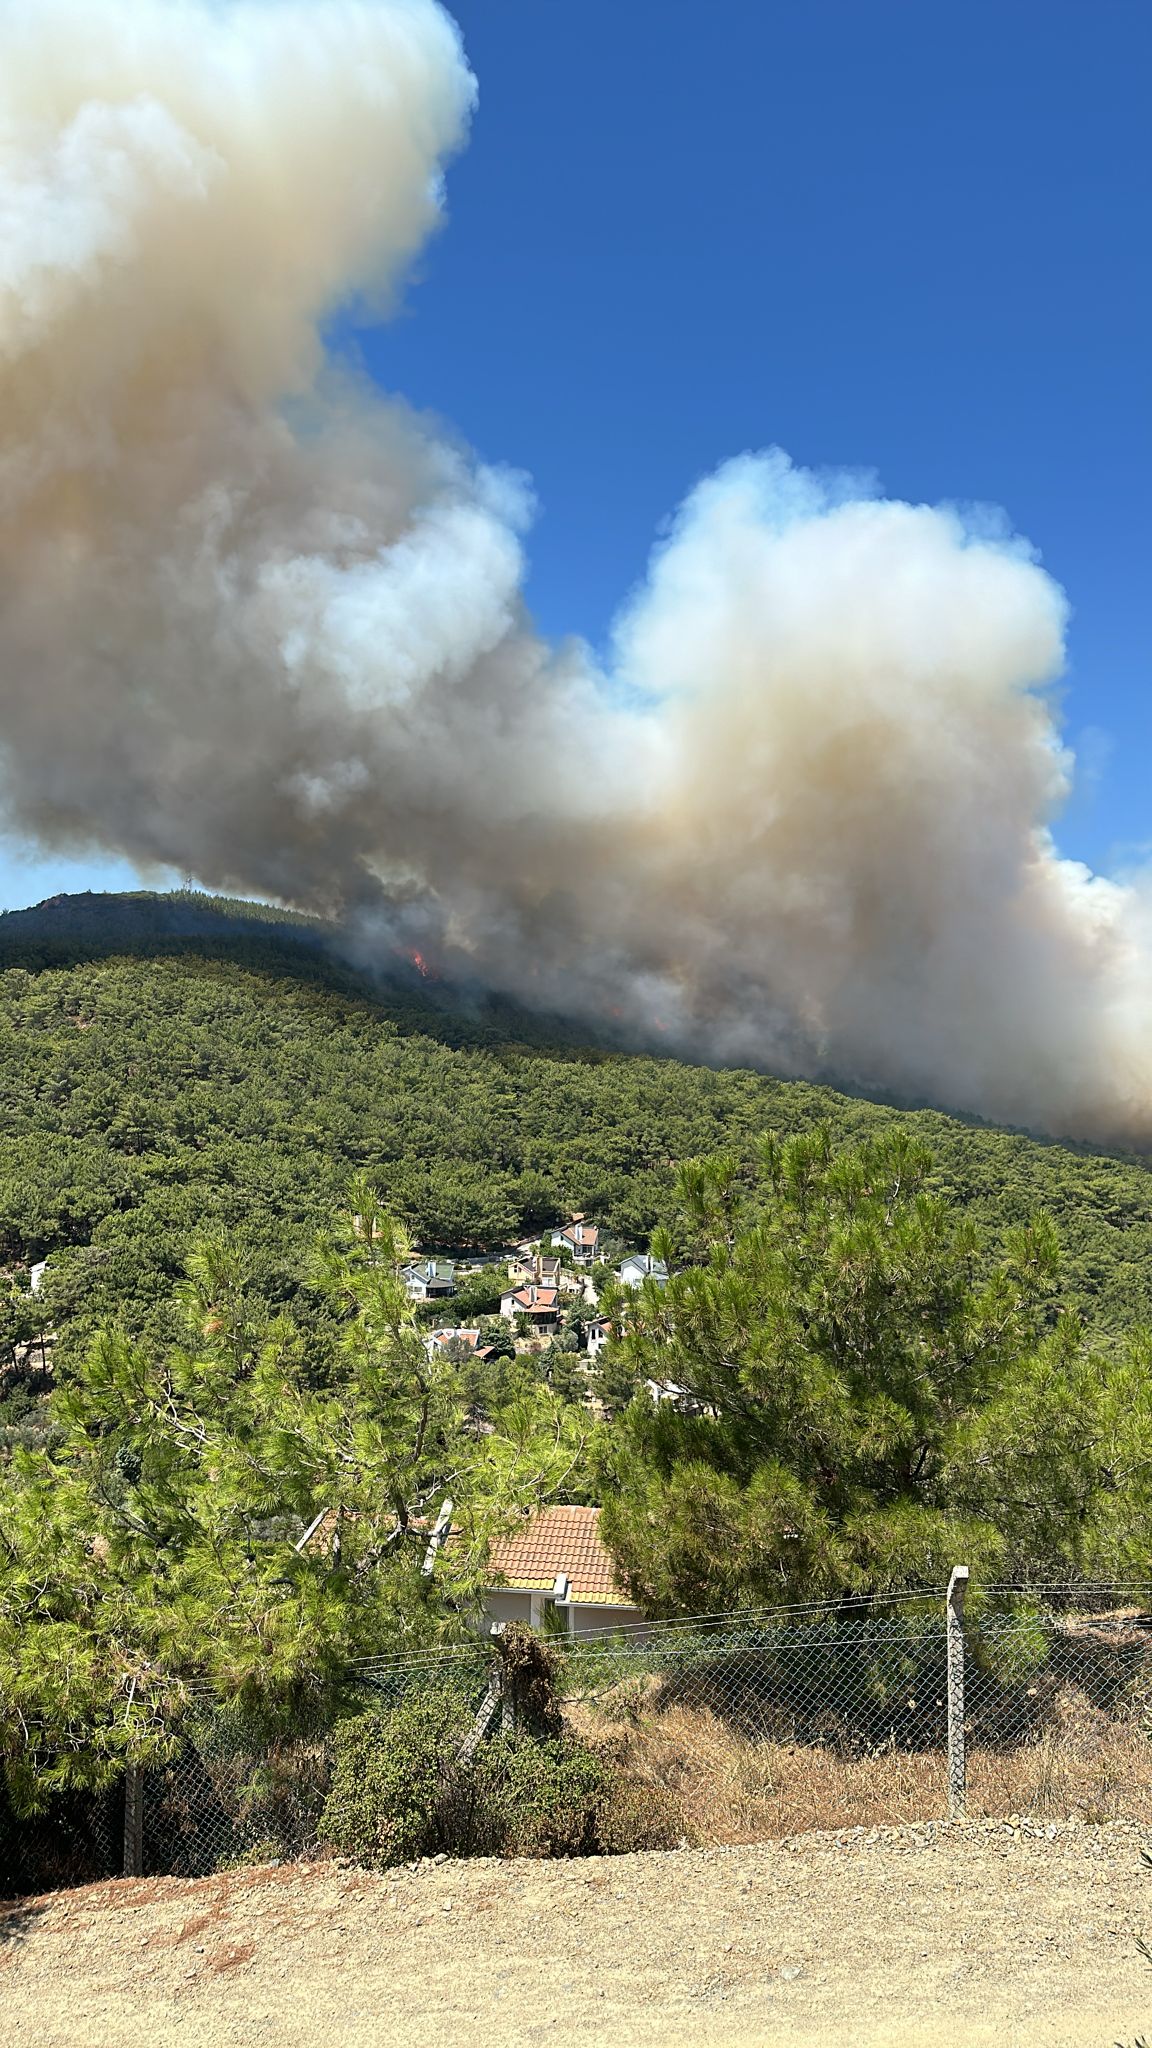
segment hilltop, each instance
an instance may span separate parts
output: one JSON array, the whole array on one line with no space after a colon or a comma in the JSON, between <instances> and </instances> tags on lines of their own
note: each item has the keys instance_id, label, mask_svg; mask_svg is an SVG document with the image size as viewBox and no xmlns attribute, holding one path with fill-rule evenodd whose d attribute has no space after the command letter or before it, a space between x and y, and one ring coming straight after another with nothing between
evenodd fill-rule
<instances>
[{"instance_id":1,"label":"hilltop","mask_svg":"<svg viewBox=\"0 0 1152 2048\"><path fill-rule=\"evenodd\" d=\"M458 991L432 988L398 955L378 975L357 964L336 928L266 906L182 893L67 897L0 917L0 1262L16 1272L52 1253L65 1345L114 1310L141 1325L158 1313L197 1229L226 1224L245 1237L270 1300L296 1292L310 1233L338 1204L351 1173L365 1170L426 1246L492 1245L579 1207L621 1242L641 1243L669 1208L676 1161L725 1146L746 1154L765 1128L786 1134L824 1120L845 1143L901 1120L932 1146L940 1184L995 1234L1043 1206L1056 1217L1065 1249L1064 1297L1106 1331L1152 1319L1152 1177L1146 1164L979 1126L929 1109L911 1111L745 1070L720 1070L587 1042L569 1025Z\"/></svg>"}]
</instances>

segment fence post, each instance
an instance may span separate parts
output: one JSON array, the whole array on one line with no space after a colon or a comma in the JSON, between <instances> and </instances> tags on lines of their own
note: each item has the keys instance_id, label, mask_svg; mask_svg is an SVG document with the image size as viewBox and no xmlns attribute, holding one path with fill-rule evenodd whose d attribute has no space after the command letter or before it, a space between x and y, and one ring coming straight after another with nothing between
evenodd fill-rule
<instances>
[{"instance_id":1,"label":"fence post","mask_svg":"<svg viewBox=\"0 0 1152 2048\"><path fill-rule=\"evenodd\" d=\"M123 1855L123 1876L128 1877L141 1876L143 1872L143 1772L138 1768L129 1766L125 1773Z\"/></svg>"},{"instance_id":2,"label":"fence post","mask_svg":"<svg viewBox=\"0 0 1152 2048\"><path fill-rule=\"evenodd\" d=\"M497 1652L492 1668L488 1687L475 1716L472 1728L468 1732L458 1753L458 1762L465 1763L471 1760L480 1742L487 1734L496 1713L500 1711L502 1728L507 1725L509 1706L504 1666ZM490 1637L497 1638L504 1634L505 1623L493 1623L490 1629Z\"/></svg>"},{"instance_id":3,"label":"fence post","mask_svg":"<svg viewBox=\"0 0 1152 2048\"><path fill-rule=\"evenodd\" d=\"M965 1818L966 1798L965 1711L965 1653L963 1627L964 1600L969 1578L969 1567L957 1566L952 1571L948 1587L946 1607L948 1772L948 1817L952 1822Z\"/></svg>"}]
</instances>

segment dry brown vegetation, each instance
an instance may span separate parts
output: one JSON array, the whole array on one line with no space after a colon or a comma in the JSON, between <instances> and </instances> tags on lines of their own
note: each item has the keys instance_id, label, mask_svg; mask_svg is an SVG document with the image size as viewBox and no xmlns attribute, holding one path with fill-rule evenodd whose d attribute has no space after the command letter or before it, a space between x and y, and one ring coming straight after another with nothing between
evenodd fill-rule
<instances>
[{"instance_id":1,"label":"dry brown vegetation","mask_svg":"<svg viewBox=\"0 0 1152 2048\"><path fill-rule=\"evenodd\" d=\"M898 1825L943 1818L947 1811L947 1765L943 1752L890 1749L862 1756L845 1755L834 1748L749 1738L707 1708L659 1704L643 1687L635 1687L568 1710L571 1724L588 1739L606 1747L633 1778L674 1796L683 1811L685 1838L699 1844L749 1843L811 1831ZM1152 1747L1142 1726L1115 1721L1072 1686L1059 1693L1050 1723L1039 1735L1010 1747L970 1749L968 1759L968 1809L970 1816L1152 1821Z\"/></svg>"}]
</instances>

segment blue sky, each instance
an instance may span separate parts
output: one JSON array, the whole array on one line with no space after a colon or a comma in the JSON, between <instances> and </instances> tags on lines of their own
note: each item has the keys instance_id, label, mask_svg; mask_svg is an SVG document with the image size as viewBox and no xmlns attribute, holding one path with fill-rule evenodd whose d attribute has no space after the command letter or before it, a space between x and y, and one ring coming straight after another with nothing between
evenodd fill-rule
<instances>
[{"instance_id":1,"label":"blue sky","mask_svg":"<svg viewBox=\"0 0 1152 2048\"><path fill-rule=\"evenodd\" d=\"M1109 869L1152 842L1146 763L1152 759L1152 286L1150 282L1152 5L1137 0L643 0L456 0L482 96L471 147L449 172L449 226L423 255L398 320L357 340L373 376L449 420L483 455L530 471L540 500L528 597L544 630L602 639L662 523L697 477L740 449L780 443L798 463L874 469L889 492L914 499L996 502L1034 543L1074 605L1064 716L1089 771L1058 832L1062 850ZM0 903L18 904L58 888L123 885L129 871L98 863L20 860L10 848L0 858Z\"/></svg>"}]
</instances>

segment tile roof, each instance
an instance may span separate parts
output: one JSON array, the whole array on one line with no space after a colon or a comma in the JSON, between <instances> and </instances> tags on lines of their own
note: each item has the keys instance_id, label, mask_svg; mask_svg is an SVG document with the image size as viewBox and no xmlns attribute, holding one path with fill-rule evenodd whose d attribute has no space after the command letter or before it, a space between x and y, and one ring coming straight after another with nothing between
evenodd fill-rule
<instances>
[{"instance_id":1,"label":"tile roof","mask_svg":"<svg viewBox=\"0 0 1152 2048\"><path fill-rule=\"evenodd\" d=\"M502 1581L512 1588L550 1590L558 1573L566 1573L571 1583L571 1598L581 1604L633 1604L616 1579L613 1563L599 1536L600 1508L584 1506L552 1506L526 1519L522 1528L492 1544L490 1562Z\"/></svg>"},{"instance_id":2,"label":"tile roof","mask_svg":"<svg viewBox=\"0 0 1152 2048\"><path fill-rule=\"evenodd\" d=\"M511 1298L526 1311L551 1312L555 1309L557 1300L557 1288L532 1284L511 1291ZM509 1299L507 1293L502 1299Z\"/></svg>"},{"instance_id":3,"label":"tile roof","mask_svg":"<svg viewBox=\"0 0 1152 2048\"><path fill-rule=\"evenodd\" d=\"M518 1271L529 1274L537 1280L551 1283L559 1278L561 1268L560 1257L535 1253L519 1255L516 1259L510 1262L510 1266L515 1266Z\"/></svg>"},{"instance_id":4,"label":"tile roof","mask_svg":"<svg viewBox=\"0 0 1152 2048\"><path fill-rule=\"evenodd\" d=\"M594 1246L597 1242L599 1234L598 1227L587 1223L580 1219L574 1220L553 1233L553 1240L559 1237L569 1241L576 1246Z\"/></svg>"}]
</instances>

